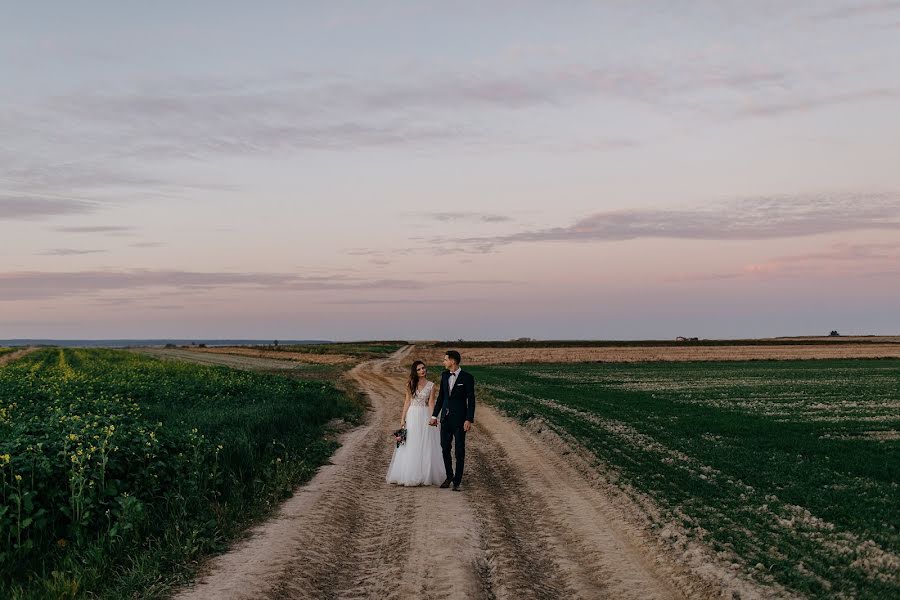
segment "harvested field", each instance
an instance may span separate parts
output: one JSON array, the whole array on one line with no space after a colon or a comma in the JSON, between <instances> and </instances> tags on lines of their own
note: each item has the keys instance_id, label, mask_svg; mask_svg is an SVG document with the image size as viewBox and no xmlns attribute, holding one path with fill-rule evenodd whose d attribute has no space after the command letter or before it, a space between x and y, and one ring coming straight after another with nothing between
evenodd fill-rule
<instances>
[{"instance_id":1,"label":"harvested field","mask_svg":"<svg viewBox=\"0 0 900 600\"><path fill-rule=\"evenodd\" d=\"M818 343L832 343L836 344L847 343L900 343L900 336L876 336L806 336L786 337L772 338L778 341L794 341L807 343L811 342Z\"/></svg>"},{"instance_id":2,"label":"harvested field","mask_svg":"<svg viewBox=\"0 0 900 600\"><path fill-rule=\"evenodd\" d=\"M343 354L325 354L275 350L265 350L243 347L209 347L207 348L197 348L183 349L197 352L211 354L222 354L298 362L310 364L325 364L329 365L344 364L350 364L358 361L355 357Z\"/></svg>"},{"instance_id":3,"label":"harvested field","mask_svg":"<svg viewBox=\"0 0 900 600\"><path fill-rule=\"evenodd\" d=\"M494 347L460 348L464 365L485 365L531 363L638 362L730 361L751 360L797 360L865 358L900 358L900 345L887 343L844 345L794 345L706 346L630 347L555 347L551 348L531 347ZM451 346L417 346L417 357L429 364L438 365L447 349Z\"/></svg>"}]
</instances>

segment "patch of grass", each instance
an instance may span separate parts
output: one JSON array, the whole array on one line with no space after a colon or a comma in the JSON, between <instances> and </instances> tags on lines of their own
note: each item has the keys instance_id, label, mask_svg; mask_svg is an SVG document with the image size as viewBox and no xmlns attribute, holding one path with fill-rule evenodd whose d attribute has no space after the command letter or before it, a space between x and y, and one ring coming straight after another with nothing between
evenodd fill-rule
<instances>
[{"instance_id":1,"label":"patch of grass","mask_svg":"<svg viewBox=\"0 0 900 600\"><path fill-rule=\"evenodd\" d=\"M353 356L363 360L387 357L409 343L404 341L372 341L368 342L355 342L314 344L272 345L251 346L260 350L299 352L311 354L337 354Z\"/></svg>"},{"instance_id":2,"label":"patch of grass","mask_svg":"<svg viewBox=\"0 0 900 600\"><path fill-rule=\"evenodd\" d=\"M774 580L794 591L816 597L886 598L900 596L900 406L900 360L763 361L737 362L528 365L466 368L476 375L481 393L503 410L524 420L540 417L552 428L571 435L617 473L621 481L652 497L669 521L676 521L715 550L735 559L762 581Z\"/></svg>"},{"instance_id":3,"label":"patch of grass","mask_svg":"<svg viewBox=\"0 0 900 600\"><path fill-rule=\"evenodd\" d=\"M174 584L189 577L201 556L220 550L244 528L272 510L298 484L308 479L336 448L328 424L337 419L359 421L364 407L358 395L346 393L331 383L183 363L112 350L44 349L0 370L0 598L90 597L94 598L163 597Z\"/></svg>"}]
</instances>

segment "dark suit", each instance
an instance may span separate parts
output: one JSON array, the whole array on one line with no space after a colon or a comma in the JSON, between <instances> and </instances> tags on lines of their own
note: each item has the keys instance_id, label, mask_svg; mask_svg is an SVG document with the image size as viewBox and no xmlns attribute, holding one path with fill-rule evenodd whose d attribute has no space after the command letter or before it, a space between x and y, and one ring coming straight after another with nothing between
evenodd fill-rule
<instances>
[{"instance_id":1,"label":"dark suit","mask_svg":"<svg viewBox=\"0 0 900 600\"><path fill-rule=\"evenodd\" d=\"M463 427L464 420L474 424L475 400L475 379L469 372L460 371L454 383L453 390L449 389L450 371L445 370L442 374L440 390L436 400L433 415L440 418L441 424L441 440L442 452L447 476L457 487L461 482L465 458L465 437L466 433ZM455 439L456 468L454 472L450 454Z\"/></svg>"}]
</instances>

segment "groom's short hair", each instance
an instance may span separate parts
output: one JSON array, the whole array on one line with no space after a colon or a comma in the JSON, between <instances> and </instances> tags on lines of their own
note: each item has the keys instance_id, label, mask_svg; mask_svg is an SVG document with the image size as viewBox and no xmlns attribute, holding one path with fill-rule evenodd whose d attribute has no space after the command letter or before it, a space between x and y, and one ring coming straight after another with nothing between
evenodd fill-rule
<instances>
[{"instance_id":1,"label":"groom's short hair","mask_svg":"<svg viewBox=\"0 0 900 600\"><path fill-rule=\"evenodd\" d=\"M447 350L446 355L458 365L461 364L461 356L459 352L454 350Z\"/></svg>"}]
</instances>

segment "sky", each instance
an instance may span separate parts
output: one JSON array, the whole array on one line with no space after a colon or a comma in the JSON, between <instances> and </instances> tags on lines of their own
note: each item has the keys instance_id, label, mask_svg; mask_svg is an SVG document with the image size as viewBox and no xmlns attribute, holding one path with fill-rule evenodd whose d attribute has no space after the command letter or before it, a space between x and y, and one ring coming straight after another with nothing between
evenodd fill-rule
<instances>
[{"instance_id":1,"label":"sky","mask_svg":"<svg viewBox=\"0 0 900 600\"><path fill-rule=\"evenodd\" d=\"M468 2L153 2L4 2L0 27L0 339L8 338L501 339L667 339L679 336L710 338L900 333L900 1L747 2L742 0L543 2Z\"/></svg>"}]
</instances>

